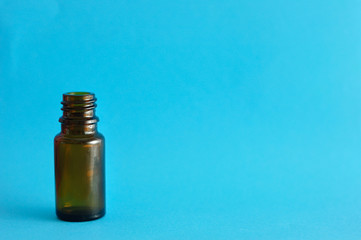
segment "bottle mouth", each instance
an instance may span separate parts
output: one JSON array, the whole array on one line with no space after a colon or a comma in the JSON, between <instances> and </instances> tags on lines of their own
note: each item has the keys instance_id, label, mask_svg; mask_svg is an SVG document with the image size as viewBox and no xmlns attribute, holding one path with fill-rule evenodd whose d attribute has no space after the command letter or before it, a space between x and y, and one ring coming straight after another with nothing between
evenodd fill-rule
<instances>
[{"instance_id":1,"label":"bottle mouth","mask_svg":"<svg viewBox=\"0 0 361 240\"><path fill-rule=\"evenodd\" d=\"M96 100L95 95L94 93L88 92L68 92L63 94L63 102L85 102L93 100Z\"/></svg>"},{"instance_id":2,"label":"bottle mouth","mask_svg":"<svg viewBox=\"0 0 361 240\"><path fill-rule=\"evenodd\" d=\"M94 93L82 91L83 92L68 92L63 94L63 101L61 102L63 105L62 109L63 111L63 116L58 120L62 123L74 123L91 124L95 123L99 120L95 115L96 99Z\"/></svg>"},{"instance_id":3,"label":"bottle mouth","mask_svg":"<svg viewBox=\"0 0 361 240\"><path fill-rule=\"evenodd\" d=\"M65 95L89 95L93 93L90 92L67 92L69 93L65 93Z\"/></svg>"}]
</instances>

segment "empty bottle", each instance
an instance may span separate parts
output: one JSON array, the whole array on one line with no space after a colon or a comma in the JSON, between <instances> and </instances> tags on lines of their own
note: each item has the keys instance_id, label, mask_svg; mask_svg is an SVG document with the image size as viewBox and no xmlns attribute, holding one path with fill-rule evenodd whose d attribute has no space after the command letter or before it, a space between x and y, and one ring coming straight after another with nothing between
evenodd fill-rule
<instances>
[{"instance_id":1,"label":"empty bottle","mask_svg":"<svg viewBox=\"0 0 361 240\"><path fill-rule=\"evenodd\" d=\"M95 115L96 99L94 94L89 92L70 92L63 94L63 115L59 120L61 123L61 132L54 138L55 156L55 171L56 193L56 213L59 219L67 221L85 221L97 219L105 215L105 174L104 151L104 136L97 131L97 125L98 119Z\"/></svg>"}]
</instances>

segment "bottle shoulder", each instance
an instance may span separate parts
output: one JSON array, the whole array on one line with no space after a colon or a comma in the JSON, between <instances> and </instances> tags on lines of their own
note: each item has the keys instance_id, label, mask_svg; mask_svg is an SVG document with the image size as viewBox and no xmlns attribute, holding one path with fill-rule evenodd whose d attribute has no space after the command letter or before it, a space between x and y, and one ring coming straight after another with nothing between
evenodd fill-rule
<instances>
[{"instance_id":1,"label":"bottle shoulder","mask_svg":"<svg viewBox=\"0 0 361 240\"><path fill-rule=\"evenodd\" d=\"M61 143L59 142L68 143L104 143L105 139L103 135L101 133L97 132L97 133L89 135L71 135L60 133L55 136L54 141L56 143Z\"/></svg>"}]
</instances>

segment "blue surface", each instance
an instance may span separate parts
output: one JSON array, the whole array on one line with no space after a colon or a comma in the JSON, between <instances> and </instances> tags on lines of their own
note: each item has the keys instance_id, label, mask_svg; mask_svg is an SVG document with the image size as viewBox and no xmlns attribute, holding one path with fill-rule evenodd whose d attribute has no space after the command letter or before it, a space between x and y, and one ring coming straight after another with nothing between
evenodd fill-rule
<instances>
[{"instance_id":1,"label":"blue surface","mask_svg":"<svg viewBox=\"0 0 361 240\"><path fill-rule=\"evenodd\" d=\"M0 239L184 239L267 239L361 239L361 7L361 1L262 1L68 1L38 0L28 1L0 0L0 146L1 150L0 181ZM106 136L107 186L107 216L100 220L82 223L68 223L56 220L54 208L53 137L61 130L59 125L61 93L68 91L94 91L98 98L99 130Z\"/></svg>"}]
</instances>

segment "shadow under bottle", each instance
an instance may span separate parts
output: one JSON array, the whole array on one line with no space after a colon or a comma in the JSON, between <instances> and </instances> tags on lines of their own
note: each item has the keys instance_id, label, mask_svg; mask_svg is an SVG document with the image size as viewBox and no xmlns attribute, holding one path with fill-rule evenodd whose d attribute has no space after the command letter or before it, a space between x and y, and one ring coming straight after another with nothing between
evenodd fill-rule
<instances>
[{"instance_id":1,"label":"shadow under bottle","mask_svg":"<svg viewBox=\"0 0 361 240\"><path fill-rule=\"evenodd\" d=\"M105 173L104 150L104 136L97 131L97 125L98 119L95 115L96 99L93 93L85 92L71 92L63 94L63 115L59 120L61 123L61 132L54 138L55 156L55 171L56 193L56 213L59 219L67 221L87 221L96 219L105 215Z\"/></svg>"}]
</instances>

